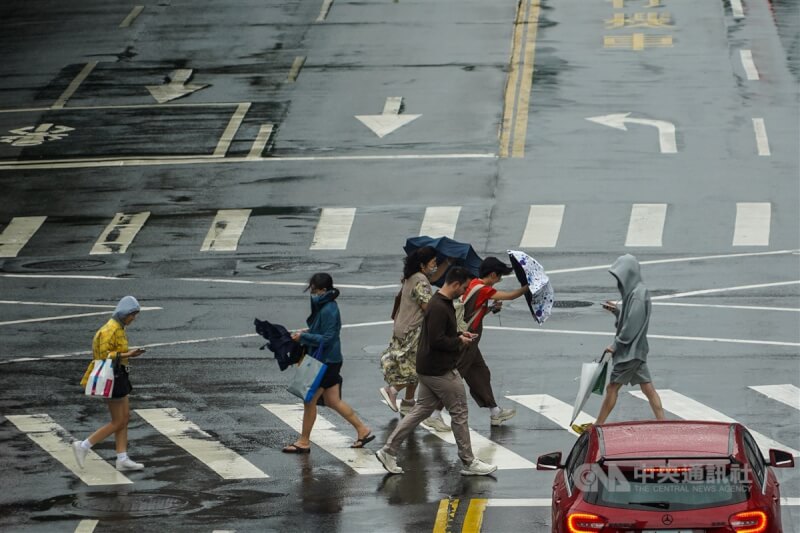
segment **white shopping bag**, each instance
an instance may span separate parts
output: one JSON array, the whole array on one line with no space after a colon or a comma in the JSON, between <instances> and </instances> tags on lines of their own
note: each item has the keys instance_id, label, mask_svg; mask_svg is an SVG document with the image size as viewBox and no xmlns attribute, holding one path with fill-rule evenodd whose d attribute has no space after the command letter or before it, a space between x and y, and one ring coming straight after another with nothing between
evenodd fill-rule
<instances>
[{"instance_id":1,"label":"white shopping bag","mask_svg":"<svg viewBox=\"0 0 800 533\"><path fill-rule=\"evenodd\" d=\"M113 360L109 358L102 360L97 360L88 379L85 389L85 395L95 397L108 399L112 397L114 382L114 377Z\"/></svg>"},{"instance_id":2,"label":"white shopping bag","mask_svg":"<svg viewBox=\"0 0 800 533\"><path fill-rule=\"evenodd\" d=\"M588 399L594 388L598 385L598 381L604 368L611 358L611 353L604 353L599 362L582 363L582 366L578 392L576 398L571 418L569 424L571 425L575 420ZM607 371L604 381L601 388L605 388L610 372Z\"/></svg>"}]
</instances>

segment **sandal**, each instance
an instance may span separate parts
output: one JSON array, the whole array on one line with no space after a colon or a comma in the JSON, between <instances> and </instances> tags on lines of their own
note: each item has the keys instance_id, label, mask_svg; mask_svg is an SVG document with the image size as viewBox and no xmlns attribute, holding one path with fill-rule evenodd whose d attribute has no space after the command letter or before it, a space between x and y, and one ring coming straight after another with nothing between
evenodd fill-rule
<instances>
[{"instance_id":1,"label":"sandal","mask_svg":"<svg viewBox=\"0 0 800 533\"><path fill-rule=\"evenodd\" d=\"M302 447L295 444L286 445L282 450L283 453L292 454L310 454L310 447Z\"/></svg>"},{"instance_id":2,"label":"sandal","mask_svg":"<svg viewBox=\"0 0 800 533\"><path fill-rule=\"evenodd\" d=\"M375 435L370 432L365 436L357 439L349 448L364 448L364 446L375 439Z\"/></svg>"}]
</instances>

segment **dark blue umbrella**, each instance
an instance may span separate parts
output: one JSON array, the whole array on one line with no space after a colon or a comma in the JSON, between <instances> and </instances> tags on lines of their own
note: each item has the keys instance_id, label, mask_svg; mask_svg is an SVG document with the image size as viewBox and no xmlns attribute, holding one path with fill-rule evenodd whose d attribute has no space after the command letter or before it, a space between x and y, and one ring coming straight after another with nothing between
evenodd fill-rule
<instances>
[{"instance_id":1,"label":"dark blue umbrella","mask_svg":"<svg viewBox=\"0 0 800 533\"><path fill-rule=\"evenodd\" d=\"M476 253L471 245L466 243L462 243L446 237L433 238L428 236L420 236L407 239L404 249L407 255L422 247L429 246L433 247L437 252L437 259L441 262L447 257L455 259L455 265L463 267L473 275L477 277L479 274L480 265L482 260ZM444 281L445 276L441 276L435 284L441 287Z\"/></svg>"}]
</instances>

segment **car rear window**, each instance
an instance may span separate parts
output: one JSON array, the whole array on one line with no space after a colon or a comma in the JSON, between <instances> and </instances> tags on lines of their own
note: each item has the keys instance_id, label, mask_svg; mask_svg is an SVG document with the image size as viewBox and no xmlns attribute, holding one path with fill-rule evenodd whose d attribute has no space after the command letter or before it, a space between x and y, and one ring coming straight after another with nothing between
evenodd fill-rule
<instances>
[{"instance_id":1,"label":"car rear window","mask_svg":"<svg viewBox=\"0 0 800 533\"><path fill-rule=\"evenodd\" d=\"M611 464L604 467L594 466L603 470L593 477L597 480L585 493L585 502L611 507L640 510L665 510L676 511L700 509L734 504L746 501L749 497L749 484L746 474L736 465L712 465L672 468L652 468L648 467L624 468Z\"/></svg>"}]
</instances>

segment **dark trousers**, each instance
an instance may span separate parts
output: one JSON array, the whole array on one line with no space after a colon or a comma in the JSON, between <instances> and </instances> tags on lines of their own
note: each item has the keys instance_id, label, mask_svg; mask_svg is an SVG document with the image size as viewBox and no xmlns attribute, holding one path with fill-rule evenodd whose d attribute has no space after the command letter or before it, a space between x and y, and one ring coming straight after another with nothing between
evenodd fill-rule
<instances>
[{"instance_id":1,"label":"dark trousers","mask_svg":"<svg viewBox=\"0 0 800 533\"><path fill-rule=\"evenodd\" d=\"M491 373L484 359L477 343L469 346L465 349L457 366L458 371L468 386L470 394L480 408L492 408L497 406L491 385Z\"/></svg>"}]
</instances>

